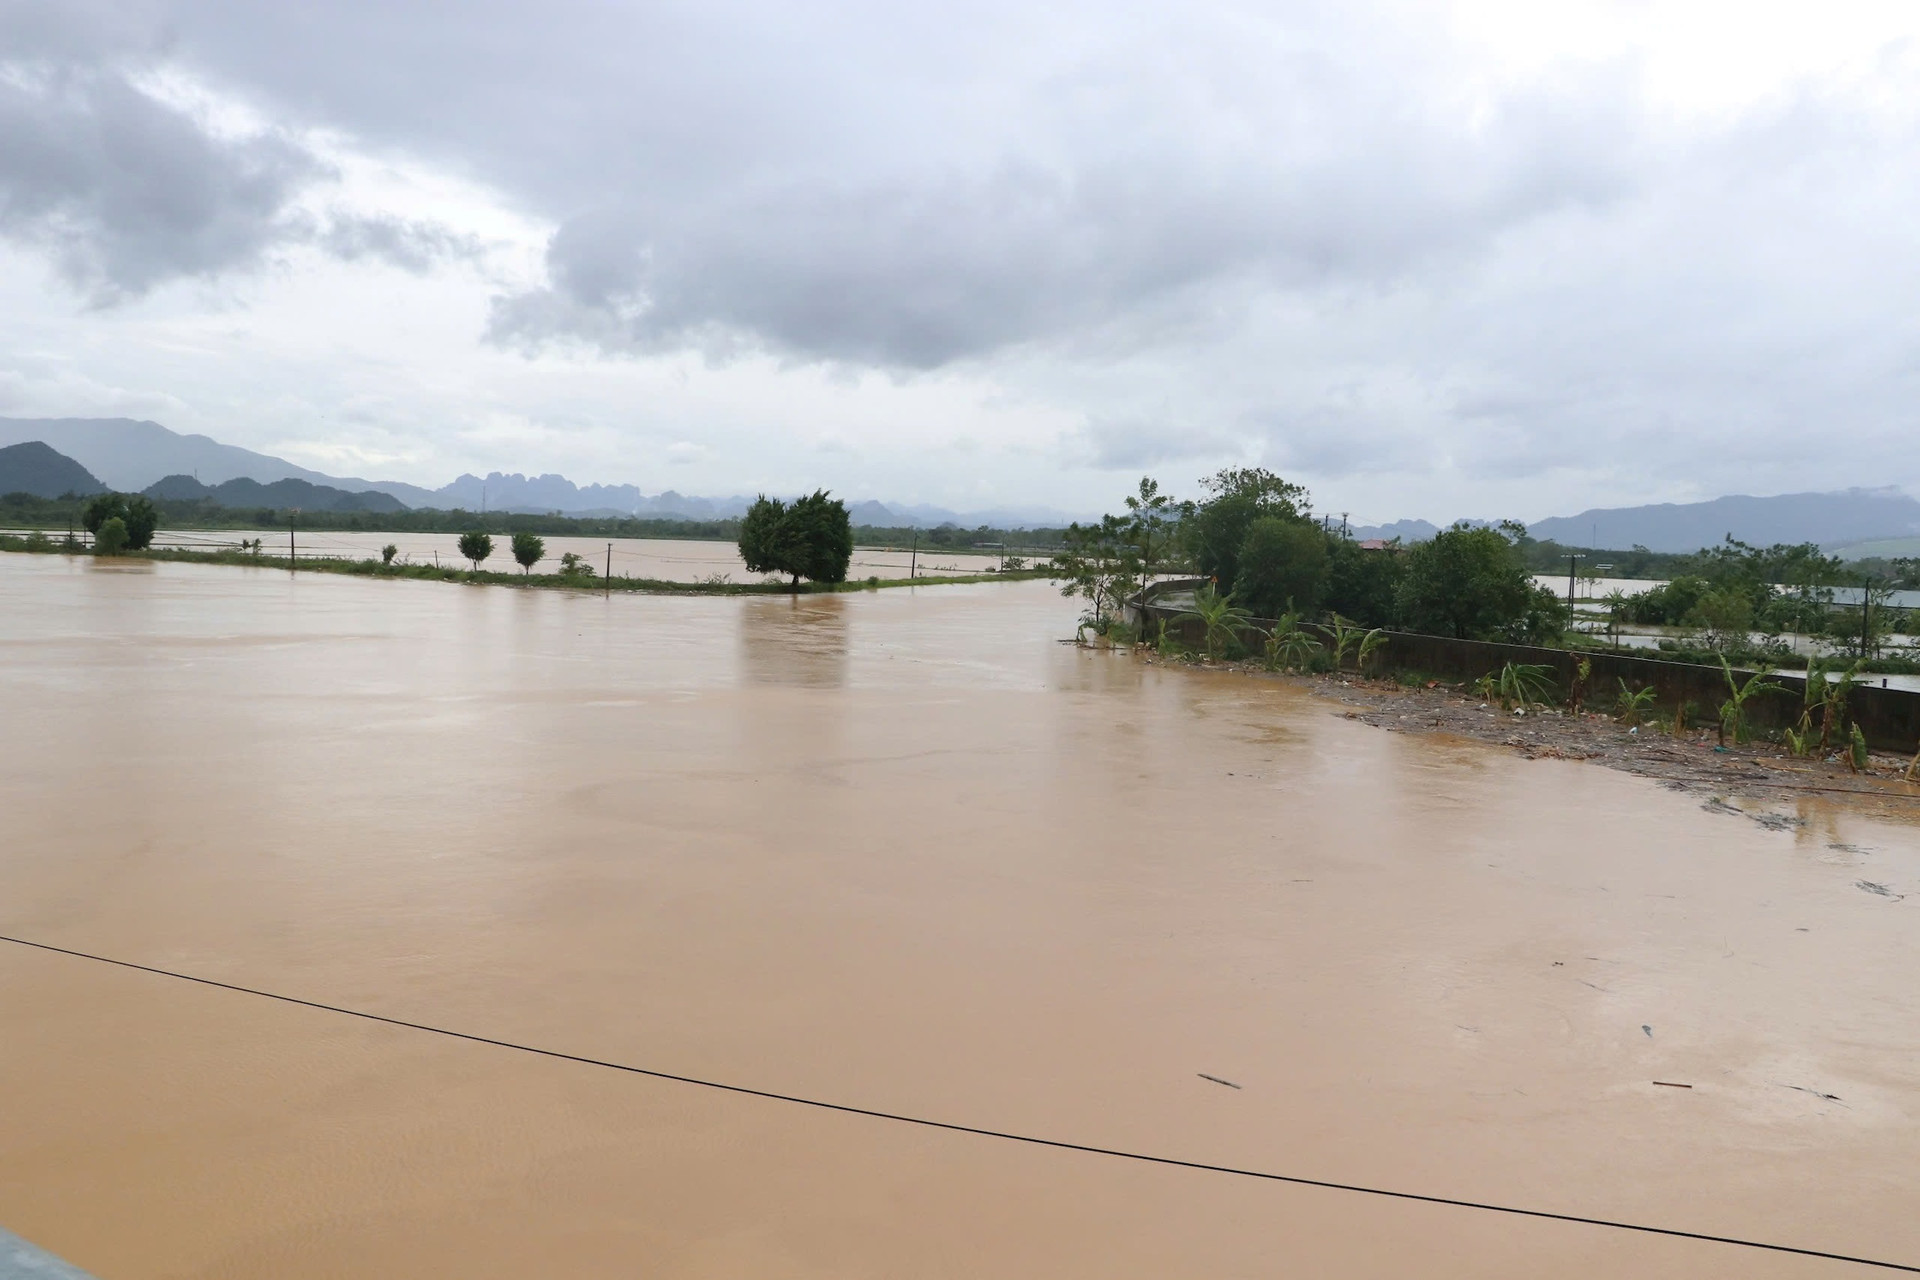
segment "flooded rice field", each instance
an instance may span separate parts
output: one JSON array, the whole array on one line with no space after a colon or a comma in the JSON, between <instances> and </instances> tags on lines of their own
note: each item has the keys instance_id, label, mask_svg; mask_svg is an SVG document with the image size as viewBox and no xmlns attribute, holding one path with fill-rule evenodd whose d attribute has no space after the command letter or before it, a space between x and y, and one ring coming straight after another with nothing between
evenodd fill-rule
<instances>
[{"instance_id":1,"label":"flooded rice field","mask_svg":"<svg viewBox=\"0 0 1920 1280\"><path fill-rule=\"evenodd\" d=\"M1804 802L1805 826L1777 832L1612 770L1369 728L1295 687L1071 648L1074 606L1039 581L791 598L610 597L190 565L0 555L0 934L572 1055L834 1103L1196 1162L1920 1263L1920 827ZM1162 1166L798 1106L364 1020L0 943L0 1225L109 1280L239 1277L1821 1277L1871 1273L1832 1261Z\"/></svg>"},{"instance_id":2,"label":"flooded rice field","mask_svg":"<svg viewBox=\"0 0 1920 1280\"><path fill-rule=\"evenodd\" d=\"M613 576L684 582L707 580L719 575L735 583L762 581L762 575L748 571L734 542L713 541L545 536L545 559L535 567L541 572L557 572L562 555L571 552L587 559L598 572L610 570ZM259 539L267 555L356 559L379 559L384 545L395 545L399 562L469 568L459 551L457 533L393 533L282 529L274 530L161 530L156 534L155 546L191 550L233 549L244 539ZM999 554L965 554L926 547L913 551L858 547L847 571L850 578L906 578L913 572L923 576L957 576L982 573L1001 565ZM516 572L507 535L494 534L492 554L483 567L493 571Z\"/></svg>"}]
</instances>

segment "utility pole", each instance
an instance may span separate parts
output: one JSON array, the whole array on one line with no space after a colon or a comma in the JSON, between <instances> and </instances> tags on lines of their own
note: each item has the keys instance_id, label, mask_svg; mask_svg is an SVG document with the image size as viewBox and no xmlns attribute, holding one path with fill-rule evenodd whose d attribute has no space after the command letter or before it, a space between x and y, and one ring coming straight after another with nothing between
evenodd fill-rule
<instances>
[{"instance_id":1,"label":"utility pole","mask_svg":"<svg viewBox=\"0 0 1920 1280\"><path fill-rule=\"evenodd\" d=\"M1862 624L1860 656L1863 660L1869 656L1870 633L1870 620L1871 578L1863 579Z\"/></svg>"},{"instance_id":2,"label":"utility pole","mask_svg":"<svg viewBox=\"0 0 1920 1280\"><path fill-rule=\"evenodd\" d=\"M611 570L611 542L606 543L606 563L604 592L610 596Z\"/></svg>"},{"instance_id":3,"label":"utility pole","mask_svg":"<svg viewBox=\"0 0 1920 1280\"><path fill-rule=\"evenodd\" d=\"M910 580L917 579L917 542L918 532L916 527L913 532L912 547L910 561Z\"/></svg>"},{"instance_id":4,"label":"utility pole","mask_svg":"<svg viewBox=\"0 0 1920 1280\"><path fill-rule=\"evenodd\" d=\"M1569 610L1570 620L1574 609L1575 599L1575 586L1576 564L1577 560L1586 557L1581 553L1569 553L1569 575L1567 601Z\"/></svg>"},{"instance_id":5,"label":"utility pole","mask_svg":"<svg viewBox=\"0 0 1920 1280\"><path fill-rule=\"evenodd\" d=\"M297 562L297 552L295 528L297 523L298 508L291 508L289 512L289 520L290 570Z\"/></svg>"}]
</instances>

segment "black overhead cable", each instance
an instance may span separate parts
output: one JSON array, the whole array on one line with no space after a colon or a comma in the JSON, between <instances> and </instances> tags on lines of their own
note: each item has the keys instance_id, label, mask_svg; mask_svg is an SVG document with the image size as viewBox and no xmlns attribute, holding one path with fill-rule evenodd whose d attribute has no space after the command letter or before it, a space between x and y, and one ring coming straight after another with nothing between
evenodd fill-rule
<instances>
[{"instance_id":1,"label":"black overhead cable","mask_svg":"<svg viewBox=\"0 0 1920 1280\"><path fill-rule=\"evenodd\" d=\"M1920 1274L1920 1266L1729 1236L1325 1180L1115 1149L883 1111L714 1081L513 1042L277 993L2 934L0 942L359 1019L568 1062L741 1095L885 1121L1136 1162L1393 1199L1726 1245L1833 1261L1903 1273Z\"/></svg>"}]
</instances>

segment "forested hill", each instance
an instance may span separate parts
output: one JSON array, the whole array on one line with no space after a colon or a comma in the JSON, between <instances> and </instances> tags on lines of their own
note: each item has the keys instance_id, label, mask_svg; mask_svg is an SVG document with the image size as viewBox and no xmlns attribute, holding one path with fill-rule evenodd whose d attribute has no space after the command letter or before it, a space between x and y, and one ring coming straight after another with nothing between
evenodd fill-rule
<instances>
[{"instance_id":1,"label":"forested hill","mask_svg":"<svg viewBox=\"0 0 1920 1280\"><path fill-rule=\"evenodd\" d=\"M56 498L69 494L83 496L101 493L105 487L84 467L42 442L33 441L0 447L0 494L24 493L41 498Z\"/></svg>"}]
</instances>

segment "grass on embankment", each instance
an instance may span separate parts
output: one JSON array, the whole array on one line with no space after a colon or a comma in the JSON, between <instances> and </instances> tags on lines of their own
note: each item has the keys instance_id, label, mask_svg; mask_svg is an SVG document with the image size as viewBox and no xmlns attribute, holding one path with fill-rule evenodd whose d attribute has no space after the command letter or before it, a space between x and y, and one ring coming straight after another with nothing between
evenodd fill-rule
<instances>
[{"instance_id":1,"label":"grass on embankment","mask_svg":"<svg viewBox=\"0 0 1920 1280\"><path fill-rule=\"evenodd\" d=\"M458 569L442 566L316 557L299 559L231 550L150 549L123 553L114 559L188 562L390 579L402 579L604 592L610 590L651 594L698 595L764 595L830 593L889 588L1025 580L1049 577L1046 570L1007 571L971 575L884 579L873 577L831 584L802 582L797 588L786 582L688 582L642 578L588 576ZM70 549L48 539L45 545L30 545L30 538L0 534L0 551L91 556L91 549Z\"/></svg>"}]
</instances>

